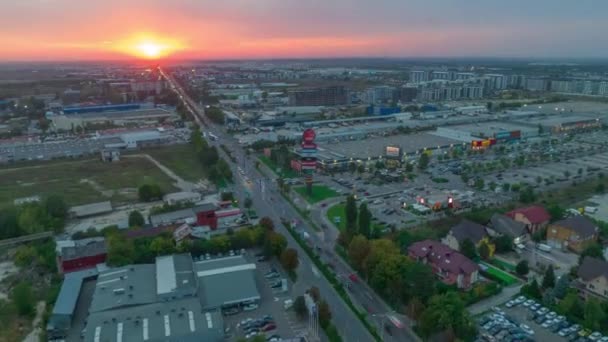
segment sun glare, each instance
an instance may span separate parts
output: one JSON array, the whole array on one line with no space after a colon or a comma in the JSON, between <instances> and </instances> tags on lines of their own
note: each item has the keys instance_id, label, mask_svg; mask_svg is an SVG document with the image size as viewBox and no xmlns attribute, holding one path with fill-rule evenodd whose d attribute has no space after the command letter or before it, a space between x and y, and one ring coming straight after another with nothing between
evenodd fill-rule
<instances>
[{"instance_id":1,"label":"sun glare","mask_svg":"<svg viewBox=\"0 0 608 342\"><path fill-rule=\"evenodd\" d=\"M167 57L175 52L183 49L184 45L179 41L151 33L145 33L143 34L137 34L119 41L113 48L116 51L134 56L139 58L148 59L158 59Z\"/></svg>"}]
</instances>

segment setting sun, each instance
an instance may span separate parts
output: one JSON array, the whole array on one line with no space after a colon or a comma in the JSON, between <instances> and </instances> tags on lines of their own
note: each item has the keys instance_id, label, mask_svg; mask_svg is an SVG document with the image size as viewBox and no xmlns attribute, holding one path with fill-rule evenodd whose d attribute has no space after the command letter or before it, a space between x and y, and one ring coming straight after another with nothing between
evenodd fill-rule
<instances>
[{"instance_id":1,"label":"setting sun","mask_svg":"<svg viewBox=\"0 0 608 342\"><path fill-rule=\"evenodd\" d=\"M145 42L138 45L137 48L139 50L143 57L152 58L156 58L160 57L164 49L164 47L158 44L149 42Z\"/></svg>"},{"instance_id":2,"label":"setting sun","mask_svg":"<svg viewBox=\"0 0 608 342\"><path fill-rule=\"evenodd\" d=\"M184 44L181 42L174 39L163 37L154 33L140 33L122 40L120 40L113 46L113 50L140 58L149 59L158 59L167 57L176 52L184 49Z\"/></svg>"}]
</instances>

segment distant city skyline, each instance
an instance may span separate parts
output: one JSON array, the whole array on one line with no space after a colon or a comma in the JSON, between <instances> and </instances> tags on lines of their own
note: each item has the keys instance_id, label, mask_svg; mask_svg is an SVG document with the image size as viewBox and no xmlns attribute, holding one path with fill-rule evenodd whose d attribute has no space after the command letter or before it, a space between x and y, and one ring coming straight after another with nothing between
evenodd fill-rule
<instances>
[{"instance_id":1,"label":"distant city skyline","mask_svg":"<svg viewBox=\"0 0 608 342\"><path fill-rule=\"evenodd\" d=\"M463 57L608 58L608 23L604 18L608 10L608 2L599 0L559 3L551 0L523 1L444 0L426 1L387 0L371 1L362 0L302 1L291 0L175 1L147 0L117 1L22 0L14 2L4 1L0 6L3 17L0 33L0 61L97 60L129 59L135 57L169 57L177 59L321 58L344 57Z\"/></svg>"}]
</instances>

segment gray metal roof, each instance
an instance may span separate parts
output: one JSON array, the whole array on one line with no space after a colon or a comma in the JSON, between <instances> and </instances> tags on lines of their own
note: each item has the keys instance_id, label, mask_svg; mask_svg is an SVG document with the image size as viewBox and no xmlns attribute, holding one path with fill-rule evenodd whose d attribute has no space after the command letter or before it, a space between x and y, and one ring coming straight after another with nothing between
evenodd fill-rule
<instances>
[{"instance_id":1,"label":"gray metal roof","mask_svg":"<svg viewBox=\"0 0 608 342\"><path fill-rule=\"evenodd\" d=\"M241 256L232 257L203 261L195 263L195 269L198 277L199 291L199 298L204 308L215 308L248 300L261 298L256 284L254 272L256 268L255 264L247 263L245 259Z\"/></svg>"},{"instance_id":2,"label":"gray metal roof","mask_svg":"<svg viewBox=\"0 0 608 342\"><path fill-rule=\"evenodd\" d=\"M203 312L200 302L194 296L174 301L155 303L103 312L91 313L87 321L85 336L85 341L97 342L114 341L120 342L159 341L200 341L211 342L222 341L224 336L224 327L222 315L217 311Z\"/></svg>"},{"instance_id":3,"label":"gray metal roof","mask_svg":"<svg viewBox=\"0 0 608 342\"><path fill-rule=\"evenodd\" d=\"M156 281L157 295L165 297L180 297L186 295L194 295L197 290L197 284L193 272L193 262L190 254L179 254L175 255L156 257Z\"/></svg>"},{"instance_id":4,"label":"gray metal roof","mask_svg":"<svg viewBox=\"0 0 608 342\"><path fill-rule=\"evenodd\" d=\"M109 310L131 305L140 305L150 303L157 301L155 264L142 264L140 265L133 265L112 269L99 274L96 285L91 305L89 311L93 312Z\"/></svg>"},{"instance_id":5,"label":"gray metal roof","mask_svg":"<svg viewBox=\"0 0 608 342\"><path fill-rule=\"evenodd\" d=\"M110 201L103 201L105 202L100 202L87 204L78 206L71 207L69 210L70 214L80 217L104 213L112 211L112 206Z\"/></svg>"},{"instance_id":6,"label":"gray metal roof","mask_svg":"<svg viewBox=\"0 0 608 342\"><path fill-rule=\"evenodd\" d=\"M52 315L58 314L69 315L73 314L83 281L87 278L93 277L97 274L97 270L95 268L69 273L65 275L60 291L52 311Z\"/></svg>"},{"instance_id":7,"label":"gray metal roof","mask_svg":"<svg viewBox=\"0 0 608 342\"><path fill-rule=\"evenodd\" d=\"M186 208L188 209L183 209L165 213L150 215L150 222L154 227L159 225L175 223L184 220L188 218L192 218L196 217L194 210L191 208Z\"/></svg>"},{"instance_id":8,"label":"gray metal roof","mask_svg":"<svg viewBox=\"0 0 608 342\"><path fill-rule=\"evenodd\" d=\"M94 256L107 253L106 246L104 238L92 238L90 239L84 239L84 241L79 240L75 241L75 245L71 246L63 247L61 250L61 260L71 260L89 256Z\"/></svg>"}]
</instances>

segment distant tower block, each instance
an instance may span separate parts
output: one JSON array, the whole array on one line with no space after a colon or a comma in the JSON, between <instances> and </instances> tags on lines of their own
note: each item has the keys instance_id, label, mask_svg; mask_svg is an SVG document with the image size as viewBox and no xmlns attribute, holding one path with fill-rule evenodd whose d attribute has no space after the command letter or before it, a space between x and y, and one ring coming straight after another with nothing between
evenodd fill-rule
<instances>
[{"instance_id":1,"label":"distant tower block","mask_svg":"<svg viewBox=\"0 0 608 342\"><path fill-rule=\"evenodd\" d=\"M306 186L308 195L312 194L313 175L316 169L317 157L317 146L314 142L316 135L313 129L306 129L303 133L302 138L300 155L301 161L301 169L304 176Z\"/></svg>"}]
</instances>

